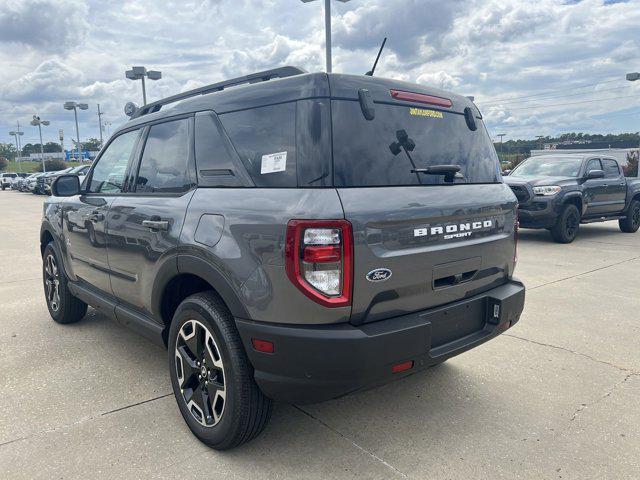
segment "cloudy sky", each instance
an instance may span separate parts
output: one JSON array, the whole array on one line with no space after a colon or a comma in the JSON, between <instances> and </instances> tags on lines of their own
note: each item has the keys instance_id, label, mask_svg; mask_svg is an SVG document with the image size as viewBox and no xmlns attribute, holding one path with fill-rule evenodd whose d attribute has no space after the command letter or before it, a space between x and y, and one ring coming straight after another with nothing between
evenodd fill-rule
<instances>
[{"instance_id":1,"label":"cloudy sky","mask_svg":"<svg viewBox=\"0 0 640 480\"><path fill-rule=\"evenodd\" d=\"M361 74L369 69L384 35L390 39L376 74L473 95L484 114L491 134L507 133L506 139L579 131L594 133L640 131L640 82L625 82L625 73L640 70L640 0L618 1L593 0L573 1L551 0L352 0L348 3L333 1L334 71ZM64 129L67 146L75 132L72 113L61 108L65 100L88 102L91 109L79 113L81 138L98 137L97 102L114 128L125 121L122 105L131 100L141 103L140 83L124 79L124 70L138 64L163 71L163 80L148 84L148 98L152 100L219 80L285 64L298 65L310 71L322 70L325 61L322 2L304 4L299 0L126 0L0 0L0 141L13 141L7 134L19 120L24 127L23 143L37 141L37 129L27 124L35 112L52 123L45 130L45 141L57 141L58 129Z\"/></svg>"}]
</instances>

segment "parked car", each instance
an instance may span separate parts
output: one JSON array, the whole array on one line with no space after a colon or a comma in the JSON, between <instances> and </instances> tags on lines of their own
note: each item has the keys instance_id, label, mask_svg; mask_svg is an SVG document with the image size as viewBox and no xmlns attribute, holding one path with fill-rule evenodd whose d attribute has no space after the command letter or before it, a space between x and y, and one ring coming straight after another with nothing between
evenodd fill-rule
<instances>
[{"instance_id":1,"label":"parked car","mask_svg":"<svg viewBox=\"0 0 640 480\"><path fill-rule=\"evenodd\" d=\"M64 174L71 173L77 167L69 167L63 170L48 172L44 177L44 193L50 195L51 193L51 185L55 179L59 176Z\"/></svg>"},{"instance_id":2,"label":"parked car","mask_svg":"<svg viewBox=\"0 0 640 480\"><path fill-rule=\"evenodd\" d=\"M169 375L179 410L195 436L209 446L222 450L245 443L263 430L270 416L273 400L297 403L319 402L402 377L440 363L499 335L518 321L524 305L525 286L513 277L516 261L516 197L500 178L498 157L475 105L468 98L419 85L374 77L304 72L296 67L285 67L203 87L138 108L128 105L131 120L115 132L94 163L82 188L76 175L59 175L45 204L41 235L44 283L49 314L58 323L78 322L90 305L168 348Z\"/></svg>"},{"instance_id":3,"label":"parked car","mask_svg":"<svg viewBox=\"0 0 640 480\"><path fill-rule=\"evenodd\" d=\"M17 173L15 178L13 178L11 182L10 187L12 190L18 190L19 182L29 174L23 173Z\"/></svg>"},{"instance_id":4,"label":"parked car","mask_svg":"<svg viewBox=\"0 0 640 480\"><path fill-rule=\"evenodd\" d=\"M43 173L36 173L29 177L30 178L27 186L29 191L35 194L38 194L40 189L39 182L40 178L45 174Z\"/></svg>"},{"instance_id":5,"label":"parked car","mask_svg":"<svg viewBox=\"0 0 640 480\"><path fill-rule=\"evenodd\" d=\"M618 220L621 231L628 233L635 233L640 226L640 179L626 178L615 158L596 154L568 154L558 155L550 154L529 158L514 168L504 180L511 187L519 201L519 216L520 226L526 228L545 228L550 231L553 239L560 243L571 243L576 237L580 224L613 220Z\"/></svg>"},{"instance_id":6,"label":"parked car","mask_svg":"<svg viewBox=\"0 0 640 480\"><path fill-rule=\"evenodd\" d=\"M11 187L11 184L16 177L18 177L16 173L9 172L7 173L0 173L0 187L3 191L4 190Z\"/></svg>"}]
</instances>

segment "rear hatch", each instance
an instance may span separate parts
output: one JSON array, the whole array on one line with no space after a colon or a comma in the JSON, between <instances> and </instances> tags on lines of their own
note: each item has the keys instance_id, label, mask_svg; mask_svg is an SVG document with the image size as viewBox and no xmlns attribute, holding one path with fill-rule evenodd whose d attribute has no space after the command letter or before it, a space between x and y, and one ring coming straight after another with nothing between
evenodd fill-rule
<instances>
[{"instance_id":1,"label":"rear hatch","mask_svg":"<svg viewBox=\"0 0 640 480\"><path fill-rule=\"evenodd\" d=\"M352 323L357 324L383 319L450 303L485 291L506 282L514 270L516 200L510 189L502 183L497 156L477 110L466 98L424 89L418 86L379 79L331 75L334 182L343 205L345 217L353 225L354 247L354 265ZM443 165L460 167L457 177L413 171ZM359 89L366 89L371 102L359 100ZM465 119L465 108L472 109L473 120ZM374 119L366 120L364 112L369 116L373 105ZM410 92L410 96L399 95L397 91Z\"/></svg>"}]
</instances>

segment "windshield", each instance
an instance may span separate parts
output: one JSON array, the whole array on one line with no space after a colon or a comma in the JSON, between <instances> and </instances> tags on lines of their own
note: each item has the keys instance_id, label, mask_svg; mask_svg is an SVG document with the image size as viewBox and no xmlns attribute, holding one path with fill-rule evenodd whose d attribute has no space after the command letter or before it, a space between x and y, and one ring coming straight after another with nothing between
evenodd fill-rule
<instances>
[{"instance_id":1,"label":"windshield","mask_svg":"<svg viewBox=\"0 0 640 480\"><path fill-rule=\"evenodd\" d=\"M582 158L553 157L546 156L532 157L526 160L515 168L510 175L516 176L536 176L559 177L578 177L582 162Z\"/></svg>"},{"instance_id":2,"label":"windshield","mask_svg":"<svg viewBox=\"0 0 640 480\"><path fill-rule=\"evenodd\" d=\"M460 168L455 183L491 183L500 181L498 156L480 119L476 120L478 127L475 131L470 130L462 114L431 109L376 103L375 108L375 118L369 121L364 118L358 101L333 100L332 107L334 164L334 185L340 187L369 186L395 186L445 183L445 175L412 172L412 170L444 165L454 165Z\"/></svg>"}]
</instances>

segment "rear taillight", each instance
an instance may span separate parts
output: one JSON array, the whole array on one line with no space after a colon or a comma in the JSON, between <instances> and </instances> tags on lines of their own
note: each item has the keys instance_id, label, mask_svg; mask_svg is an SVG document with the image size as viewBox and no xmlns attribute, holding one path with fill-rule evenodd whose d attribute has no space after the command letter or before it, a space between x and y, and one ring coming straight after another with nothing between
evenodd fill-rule
<instances>
[{"instance_id":1,"label":"rear taillight","mask_svg":"<svg viewBox=\"0 0 640 480\"><path fill-rule=\"evenodd\" d=\"M345 220L290 220L287 226L286 241L286 272L293 284L308 297L320 304L329 307L336 307L347 306L351 304L351 300L353 265L353 245L351 224Z\"/></svg>"}]
</instances>

